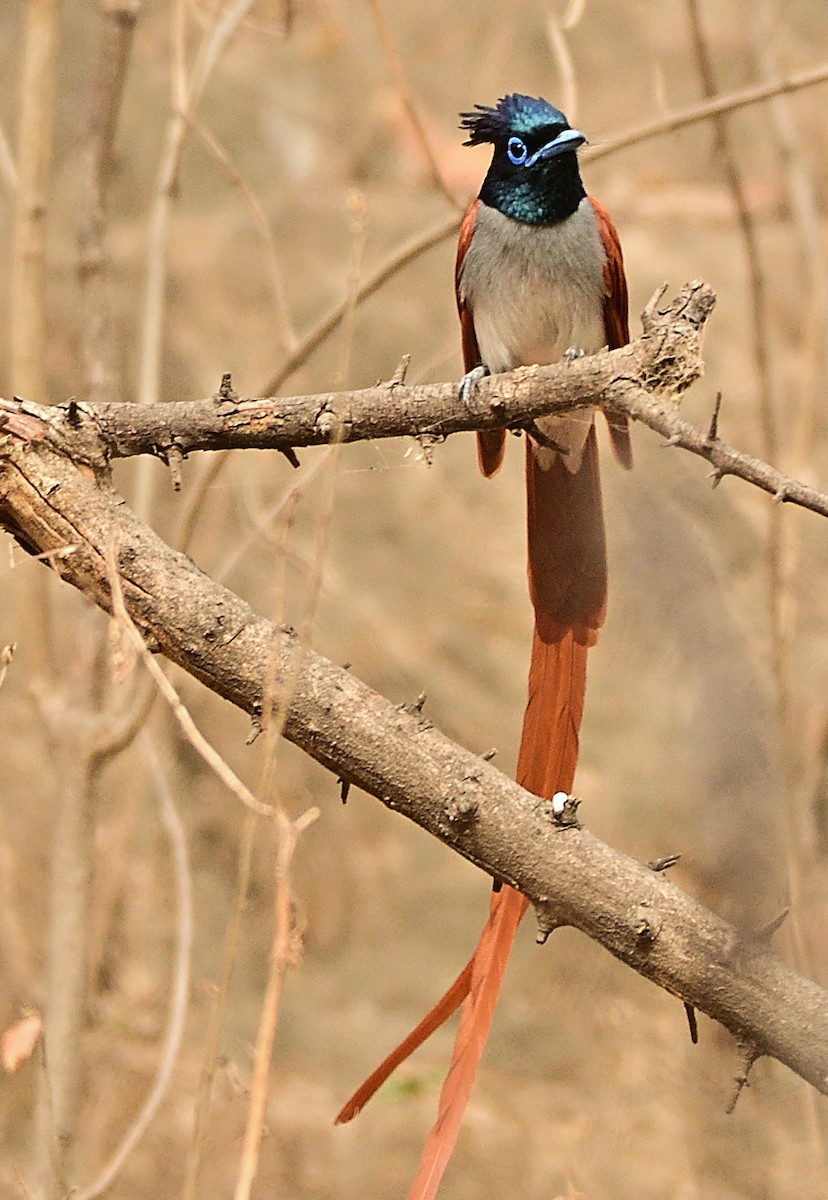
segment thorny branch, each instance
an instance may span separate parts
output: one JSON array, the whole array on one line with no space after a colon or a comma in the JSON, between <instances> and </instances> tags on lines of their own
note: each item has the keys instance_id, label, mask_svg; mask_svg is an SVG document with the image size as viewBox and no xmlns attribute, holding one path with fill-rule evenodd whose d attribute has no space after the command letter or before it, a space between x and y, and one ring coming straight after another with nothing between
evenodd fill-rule
<instances>
[{"instance_id":1,"label":"thorny branch","mask_svg":"<svg viewBox=\"0 0 828 1200\"><path fill-rule=\"evenodd\" d=\"M643 335L626 347L548 367L531 367L480 380L467 404L452 383L408 387L396 379L369 389L300 397L249 398L236 395L227 376L213 398L150 406L127 404L80 404L74 400L47 408L20 400L0 401L0 427L15 435L46 439L56 448L105 477L111 459L149 453L176 463L196 450L271 449L292 452L295 447L412 435L436 443L457 432L505 427L532 430L537 417L584 407L624 413L662 435L667 441L709 461L716 481L727 475L738 476L772 495L776 501L790 502L828 516L828 496L727 444L713 431L703 432L679 417L678 398L703 372L701 337L716 298L707 284L696 281L685 286L671 302L661 307L658 292L642 315Z\"/></svg>"},{"instance_id":2,"label":"thorny branch","mask_svg":"<svg viewBox=\"0 0 828 1200\"><path fill-rule=\"evenodd\" d=\"M354 676L302 647L292 631L269 622L167 545L126 507L109 484L97 410L64 412L54 425L29 406L7 406L6 428L0 435L0 522L67 581L108 610L112 605L107 555L115 555L124 607L148 643L265 726L274 718L267 696L280 695L278 718L285 735L346 783L360 787L415 822L493 876L521 890L534 904L541 929L566 923L582 930L635 970L730 1029L741 1044L778 1059L828 1095L828 993L784 966L763 940L738 931L675 887L664 875L611 850L578 825L561 825L548 803L526 793L482 758L452 743L417 712L393 705ZM553 410L562 383L568 405L589 403L624 408L686 447L711 459L723 472L736 473L738 453L677 420L673 397L701 373L698 338L714 297L704 285L692 285L663 310L653 301L645 315L645 336L627 350L580 360L559 369L518 373L484 385L470 412L451 416L453 428L486 427L495 400L502 400L501 421ZM405 421L417 429L418 405L453 404L454 389L406 389L373 391L391 403L406 395ZM229 404L238 442L246 403L225 397L212 401L215 423ZM345 433L366 437L373 426L366 411ZM361 394L335 398L354 407ZM73 430L77 433L75 459L70 452ZM316 428L305 441L324 439Z\"/></svg>"}]
</instances>

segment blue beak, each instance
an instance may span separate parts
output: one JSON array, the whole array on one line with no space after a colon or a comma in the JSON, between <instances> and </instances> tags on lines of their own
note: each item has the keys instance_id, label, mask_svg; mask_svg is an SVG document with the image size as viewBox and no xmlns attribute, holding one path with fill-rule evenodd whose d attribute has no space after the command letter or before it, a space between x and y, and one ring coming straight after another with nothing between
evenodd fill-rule
<instances>
[{"instance_id":1,"label":"blue beak","mask_svg":"<svg viewBox=\"0 0 828 1200\"><path fill-rule=\"evenodd\" d=\"M587 137L576 129L565 129L557 137L537 150L526 162L527 167L542 159L553 158L574 150L587 142Z\"/></svg>"}]
</instances>

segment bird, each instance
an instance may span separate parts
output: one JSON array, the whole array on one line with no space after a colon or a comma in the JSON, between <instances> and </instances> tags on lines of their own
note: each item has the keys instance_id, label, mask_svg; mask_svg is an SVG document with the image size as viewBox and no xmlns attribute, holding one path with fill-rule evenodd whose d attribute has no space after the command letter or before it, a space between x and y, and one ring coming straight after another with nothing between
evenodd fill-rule
<instances>
[{"instance_id":1,"label":"bird","mask_svg":"<svg viewBox=\"0 0 828 1200\"><path fill-rule=\"evenodd\" d=\"M618 233L607 211L584 189L576 152L588 140L546 99L515 93L460 115L467 146L492 145L492 158L478 197L470 204L461 223L455 266L455 286L465 372L459 391L467 400L481 377L535 364L549 364L624 345L629 341L627 284ZM594 645L606 611L607 567L595 424L591 410L537 419L525 438L529 593L534 613L534 630L516 779L528 791L546 799L572 792L585 694L587 651ZM487 1038L514 936L529 903L518 891L494 882L488 917L475 951L449 989L412 1032L363 1083L338 1114L337 1124L353 1118L393 1070L463 1005L452 1057L440 1096L437 1119L428 1136L408 1200L433 1200L452 1152ZM505 457L506 429L477 433L478 465L486 479L497 474ZM627 470L633 462L627 417L609 414L609 436L616 460Z\"/></svg>"}]
</instances>

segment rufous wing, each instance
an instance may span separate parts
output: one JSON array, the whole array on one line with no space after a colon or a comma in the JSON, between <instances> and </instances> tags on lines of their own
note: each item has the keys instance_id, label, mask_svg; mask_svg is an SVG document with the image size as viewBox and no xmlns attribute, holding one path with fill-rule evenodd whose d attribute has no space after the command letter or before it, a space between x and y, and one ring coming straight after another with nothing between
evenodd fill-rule
<instances>
[{"instance_id":1,"label":"rufous wing","mask_svg":"<svg viewBox=\"0 0 828 1200\"><path fill-rule=\"evenodd\" d=\"M473 316L468 306L461 297L460 280L463 263L474 233L477 215L478 200L474 200L465 213L459 233L455 267L455 291L460 323L464 369L467 373L482 364L482 360L474 327ZM477 438L479 466L485 477L492 477L500 468L504 458L506 434L504 430L478 431Z\"/></svg>"},{"instance_id":2,"label":"rufous wing","mask_svg":"<svg viewBox=\"0 0 828 1200\"><path fill-rule=\"evenodd\" d=\"M616 228L609 214L595 198L590 195L589 199L595 213L605 253L604 279L605 285L604 314L605 337L609 349L617 349L629 343L628 292L620 242ZM630 469L633 462L628 420L625 414L612 414L607 416L612 447L617 461L626 469Z\"/></svg>"}]
</instances>

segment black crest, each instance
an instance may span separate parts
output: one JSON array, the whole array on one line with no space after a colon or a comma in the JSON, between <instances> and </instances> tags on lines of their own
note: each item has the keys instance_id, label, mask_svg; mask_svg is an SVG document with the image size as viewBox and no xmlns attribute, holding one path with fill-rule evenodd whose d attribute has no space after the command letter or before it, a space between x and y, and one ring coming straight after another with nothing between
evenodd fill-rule
<instances>
[{"instance_id":1,"label":"black crest","mask_svg":"<svg viewBox=\"0 0 828 1200\"><path fill-rule=\"evenodd\" d=\"M461 113L460 128L469 132L469 136L464 145L472 146L488 143L496 143L512 135L530 136L538 131L552 128L569 129L565 115L544 99L513 93L501 98L496 107L476 105L475 111Z\"/></svg>"}]
</instances>

